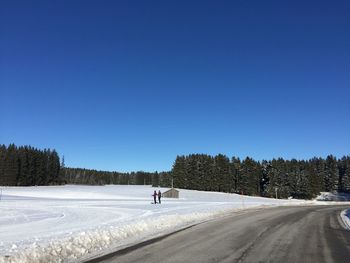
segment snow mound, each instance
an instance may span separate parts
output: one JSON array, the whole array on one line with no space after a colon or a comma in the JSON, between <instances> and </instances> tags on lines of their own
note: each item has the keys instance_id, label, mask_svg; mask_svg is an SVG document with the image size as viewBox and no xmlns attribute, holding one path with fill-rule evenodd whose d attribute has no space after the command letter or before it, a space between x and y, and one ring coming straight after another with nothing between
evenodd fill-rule
<instances>
[{"instance_id":1,"label":"snow mound","mask_svg":"<svg viewBox=\"0 0 350 263\"><path fill-rule=\"evenodd\" d=\"M341 216L343 223L344 221L344 224L349 231L350 229L350 209L346 209L348 210L344 210L341 212Z\"/></svg>"},{"instance_id":2,"label":"snow mound","mask_svg":"<svg viewBox=\"0 0 350 263\"><path fill-rule=\"evenodd\" d=\"M350 194L346 193L330 192L321 192L319 196L316 197L316 200L319 201L350 201Z\"/></svg>"},{"instance_id":3,"label":"snow mound","mask_svg":"<svg viewBox=\"0 0 350 263\"><path fill-rule=\"evenodd\" d=\"M218 211L215 213L194 213L186 215L167 215L158 217L157 220L150 219L142 220L136 223L119 227L115 227L111 226L107 228L103 228L90 231L81 231L81 232L62 240L53 240L46 244L42 245L34 243L27 248L23 250L14 245L12 246L10 251L12 255L4 258L0 258L0 263L17 262L76 262L99 255L104 251L103 255L108 251L119 248L123 245L131 244L136 239L141 240L151 235L153 237L172 231L191 224L212 218L225 212L226 211ZM124 241L129 240L129 242Z\"/></svg>"}]
</instances>

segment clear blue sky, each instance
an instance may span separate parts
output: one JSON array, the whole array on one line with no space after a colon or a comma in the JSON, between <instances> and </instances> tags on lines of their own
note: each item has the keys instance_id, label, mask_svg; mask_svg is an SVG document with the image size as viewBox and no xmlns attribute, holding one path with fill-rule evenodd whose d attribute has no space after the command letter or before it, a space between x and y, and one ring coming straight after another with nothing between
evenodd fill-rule
<instances>
[{"instance_id":1,"label":"clear blue sky","mask_svg":"<svg viewBox=\"0 0 350 263\"><path fill-rule=\"evenodd\" d=\"M0 143L28 144L40 148L55 148L65 160L67 166L123 171L142 170L149 171L170 169L177 154L201 153L235 155L242 158L248 155L259 160L276 157L293 158L308 158L332 153L339 157L350 152L350 1L344 1L105 1L31 1L1 0L0 5Z\"/></svg>"}]
</instances>

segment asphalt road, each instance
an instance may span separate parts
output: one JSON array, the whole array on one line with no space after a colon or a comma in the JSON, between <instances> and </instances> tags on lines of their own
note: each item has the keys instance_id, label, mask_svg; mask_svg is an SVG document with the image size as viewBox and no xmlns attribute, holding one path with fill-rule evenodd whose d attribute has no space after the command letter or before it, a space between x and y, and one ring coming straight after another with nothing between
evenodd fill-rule
<instances>
[{"instance_id":1,"label":"asphalt road","mask_svg":"<svg viewBox=\"0 0 350 263\"><path fill-rule=\"evenodd\" d=\"M156 262L162 263L171 262L183 263L190 262L263 262L314 262L318 263L325 262L350 262L350 231L344 229L339 215L342 210L350 207L328 206L312 206L310 207L283 207L242 212L234 215L194 226L185 230L112 253L101 258L89 261L91 263L102 262L106 263L116 262L120 263L133 262L141 262L145 263Z\"/></svg>"}]
</instances>

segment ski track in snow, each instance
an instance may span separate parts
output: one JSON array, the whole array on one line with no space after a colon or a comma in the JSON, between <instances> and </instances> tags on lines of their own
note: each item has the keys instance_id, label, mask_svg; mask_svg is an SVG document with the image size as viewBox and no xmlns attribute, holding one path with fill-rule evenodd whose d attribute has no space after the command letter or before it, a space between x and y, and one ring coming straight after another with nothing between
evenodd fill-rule
<instances>
[{"instance_id":1,"label":"ski track in snow","mask_svg":"<svg viewBox=\"0 0 350 263\"><path fill-rule=\"evenodd\" d=\"M7 262L80 262L84 259L103 254L122 247L180 229L189 225L218 217L230 212L253 207L267 207L279 205L298 205L331 204L336 202L325 202L294 200L279 200L266 198L242 196L234 194L185 190L180 190L180 199L162 198L162 204L151 204L153 189L159 189L163 192L168 189L146 186L123 186L119 185L107 186L78 186L68 185L66 186L17 187L3 187L3 195L0 204L1 213L0 218L0 263Z\"/></svg>"}]
</instances>

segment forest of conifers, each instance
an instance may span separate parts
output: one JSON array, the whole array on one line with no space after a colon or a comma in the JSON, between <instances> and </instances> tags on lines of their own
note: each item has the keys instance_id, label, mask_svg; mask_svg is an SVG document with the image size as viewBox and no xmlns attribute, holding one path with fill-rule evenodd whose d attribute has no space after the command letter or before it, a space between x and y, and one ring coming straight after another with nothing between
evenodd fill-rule
<instances>
[{"instance_id":1,"label":"forest of conifers","mask_svg":"<svg viewBox=\"0 0 350 263\"><path fill-rule=\"evenodd\" d=\"M21 186L44 185L56 184L61 183L59 176L60 172L60 160L56 151L48 149L42 150L37 149L30 146L24 146L18 147L11 143L7 148L5 145L0 145L0 185L7 186Z\"/></svg>"},{"instance_id":2,"label":"forest of conifers","mask_svg":"<svg viewBox=\"0 0 350 263\"><path fill-rule=\"evenodd\" d=\"M308 199L316 196L322 191L331 191L350 192L350 156L344 156L340 160L330 154L326 159L320 158L314 158L307 160L285 160L281 158L268 161L265 160L260 162L254 160L248 157L243 160L235 157L230 159L224 155L220 154L214 157L203 154L195 154L187 156L178 156L173 166L172 173L175 187L181 188L201 190L239 193L269 197L275 197L277 192L278 198L285 198L290 197Z\"/></svg>"},{"instance_id":3,"label":"forest of conifers","mask_svg":"<svg viewBox=\"0 0 350 263\"><path fill-rule=\"evenodd\" d=\"M325 158L314 158L307 160L285 160L281 158L270 160L257 161L248 157L242 160L236 157L229 158L221 154L214 156L203 154L193 154L186 156L177 156L171 171L167 172L155 172L151 173L142 171L127 173L101 171L79 168L70 168L64 167L64 161L60 162L57 152L49 149L41 150L28 146L17 147L11 143L8 147L0 144L0 185L7 186L20 186L66 184L87 184L91 185L116 184L123 184L138 185L143 184L157 186L170 187L173 181L174 187L178 188L209 191L216 191L270 197L285 198L289 197L310 199L323 191L331 191L350 192L350 156L345 156L339 159L331 155Z\"/></svg>"},{"instance_id":4,"label":"forest of conifers","mask_svg":"<svg viewBox=\"0 0 350 263\"><path fill-rule=\"evenodd\" d=\"M91 185L116 184L128 184L132 185L139 184L150 184L157 185L161 182L164 185L171 185L165 180L170 180L167 172L157 173L159 172L149 173L140 171L138 172L125 173L101 171L78 168L70 168L64 167L64 161L60 159L56 151L48 149L40 150L30 146L22 146L18 147L12 143L8 146L0 144L0 186L25 186L44 185L67 184L87 184Z\"/></svg>"}]
</instances>

